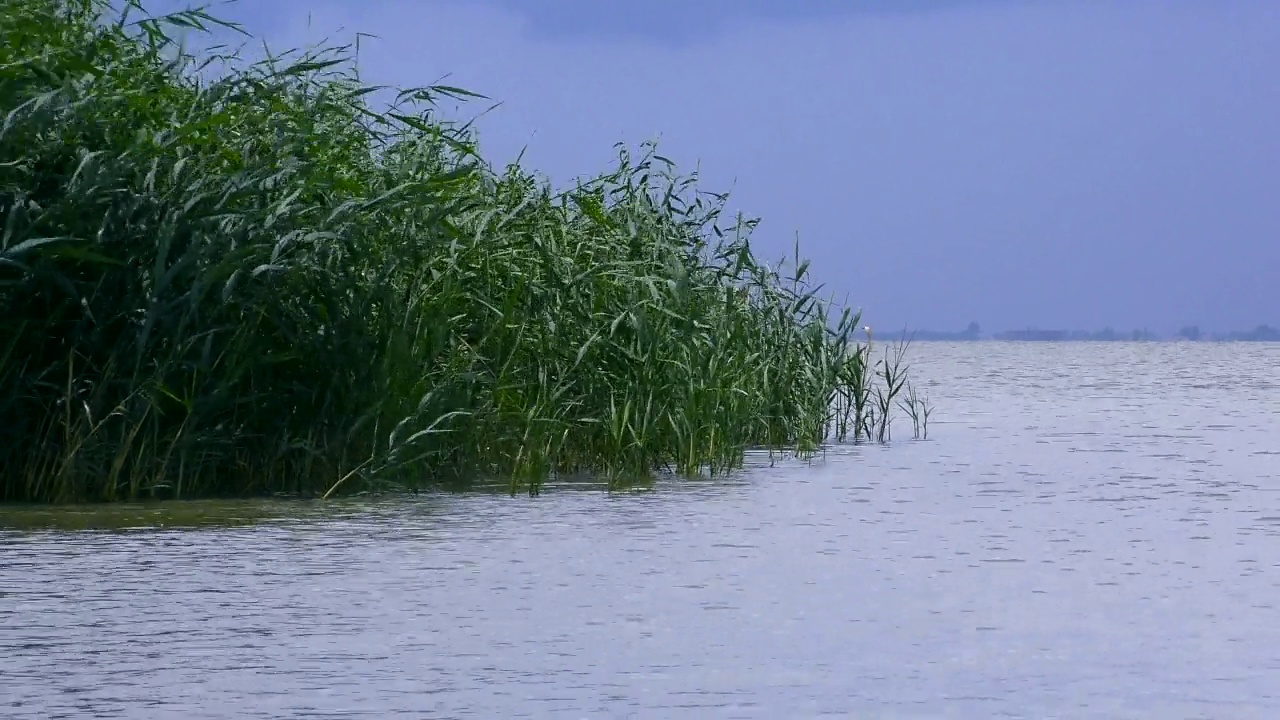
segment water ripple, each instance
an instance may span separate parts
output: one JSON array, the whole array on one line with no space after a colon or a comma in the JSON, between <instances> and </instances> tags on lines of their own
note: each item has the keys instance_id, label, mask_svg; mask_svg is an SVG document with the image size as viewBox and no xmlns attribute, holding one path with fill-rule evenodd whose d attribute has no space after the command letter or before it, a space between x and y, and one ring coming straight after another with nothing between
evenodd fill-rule
<instances>
[{"instance_id":1,"label":"water ripple","mask_svg":"<svg viewBox=\"0 0 1280 720\"><path fill-rule=\"evenodd\" d=\"M745 472L723 481L659 482L651 490L611 495L559 486L538 498L469 494L321 506L274 504L231 512L252 522L128 531L0 531L0 715L9 718L717 717L758 718L866 715L908 717L1268 717L1280 714L1279 597L1280 477L1280 346L1038 344L915 345L915 370L940 405L930 441L832 450L811 464L752 455Z\"/></svg>"}]
</instances>

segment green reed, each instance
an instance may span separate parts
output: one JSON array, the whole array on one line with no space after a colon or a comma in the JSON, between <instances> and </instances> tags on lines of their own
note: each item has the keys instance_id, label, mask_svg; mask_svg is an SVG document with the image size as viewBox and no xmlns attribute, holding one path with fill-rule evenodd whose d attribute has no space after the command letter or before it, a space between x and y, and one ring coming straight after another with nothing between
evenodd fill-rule
<instances>
[{"instance_id":1,"label":"green reed","mask_svg":"<svg viewBox=\"0 0 1280 720\"><path fill-rule=\"evenodd\" d=\"M4 0L0 5L0 225L0 500L62 502L274 494L324 495L482 477L534 492L555 473L594 472L620 483L664 469L687 475L736 469L750 446L812 454L825 442L884 438L888 406L870 423L879 367L856 336L860 315L823 299L807 279L807 261L763 264L751 250L752 218L723 218L724 196L701 191L648 144L635 153L619 145L617 167L561 193L518 165L494 169L481 159L471 131L438 116L436 101L473 95L444 85L400 90L391 109L376 111L345 46L254 62L182 52L166 33L219 23L199 9L159 18L142 14L136 0L117 13L106 0ZM212 79L205 68L215 61L229 68ZM899 376L885 374L891 402Z\"/></svg>"}]
</instances>

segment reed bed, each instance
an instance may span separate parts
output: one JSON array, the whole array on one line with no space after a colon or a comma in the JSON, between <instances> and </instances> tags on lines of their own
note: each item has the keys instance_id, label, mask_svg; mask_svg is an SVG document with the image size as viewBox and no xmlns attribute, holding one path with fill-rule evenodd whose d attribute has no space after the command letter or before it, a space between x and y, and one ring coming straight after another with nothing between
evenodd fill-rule
<instances>
[{"instance_id":1,"label":"reed bed","mask_svg":"<svg viewBox=\"0 0 1280 720\"><path fill-rule=\"evenodd\" d=\"M204 29L220 22L200 9L154 18L134 0L1 0L0 5L0 225L0 501L72 502L205 496L320 495L484 477L533 493L555 473L592 471L617 482L662 471L691 475L731 471L753 446L811 455L825 443L882 439L902 368L871 360L870 338L859 342L859 315L819 296L798 253L786 263L761 263L751 249L752 218L723 218L725 197L701 190L652 147L619 148L617 167L562 192L517 164L495 169L481 158L472 131L441 116L438 101L471 94L443 85L399 90L389 110L376 108L346 46L282 55L256 63L185 52L171 38L175 28Z\"/></svg>"}]
</instances>

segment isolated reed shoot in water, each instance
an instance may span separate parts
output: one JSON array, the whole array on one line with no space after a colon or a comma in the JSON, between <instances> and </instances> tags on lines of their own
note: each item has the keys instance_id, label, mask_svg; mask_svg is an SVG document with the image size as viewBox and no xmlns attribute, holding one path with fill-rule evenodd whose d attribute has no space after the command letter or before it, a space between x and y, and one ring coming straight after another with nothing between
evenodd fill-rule
<instances>
[{"instance_id":1,"label":"isolated reed shoot in water","mask_svg":"<svg viewBox=\"0 0 1280 720\"><path fill-rule=\"evenodd\" d=\"M212 81L197 74L208 60L181 52L165 33L174 27L204 29L218 22L199 10L154 19L130 1L119 14L102 0L5 0L0 6L0 213L0 501L62 501L286 493L325 494L381 487L413 487L447 479L500 478L532 493L553 473L582 470L621 480L666 468L686 474L732 470L754 446L813 453L824 441L869 438L867 415L875 375L868 346L856 343L857 313L832 308L806 283L807 264L796 255L785 274L758 261L749 246L754 220L721 221L724 197L701 192L648 145L636 156L620 148L617 168L560 193L517 165L495 171L481 161L471 133L436 116L434 101L471 95L450 86L403 90L390 111L374 111L344 47L234 66Z\"/></svg>"}]
</instances>

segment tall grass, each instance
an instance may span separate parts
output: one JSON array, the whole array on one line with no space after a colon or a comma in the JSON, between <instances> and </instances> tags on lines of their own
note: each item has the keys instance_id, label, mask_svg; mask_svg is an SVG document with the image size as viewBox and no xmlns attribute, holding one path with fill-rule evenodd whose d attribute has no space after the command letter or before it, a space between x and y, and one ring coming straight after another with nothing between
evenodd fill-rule
<instances>
[{"instance_id":1,"label":"tall grass","mask_svg":"<svg viewBox=\"0 0 1280 720\"><path fill-rule=\"evenodd\" d=\"M493 169L480 158L471 132L438 116L436 100L471 94L442 86L399 90L393 109L376 111L345 47L234 64L211 80L202 69L225 58L188 55L168 37L174 27L202 29L219 22L200 10L153 18L129 1L120 13L103 0L1 0L0 47L0 500L54 502L278 493L324 495L390 484L411 487L453 478L499 478L531 493L558 471L591 471L616 480L667 469L684 474L725 471L740 465L745 448L760 446L810 454L827 441L870 439L869 411L878 366L854 336L859 315L820 299L798 254L789 263L765 264L750 249L754 220L722 217L724 197L704 192L649 146L619 150L617 167L561 193L519 166Z\"/></svg>"}]
</instances>

